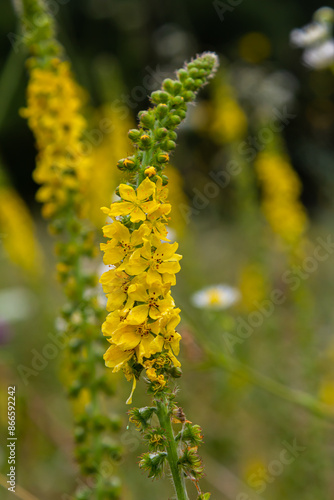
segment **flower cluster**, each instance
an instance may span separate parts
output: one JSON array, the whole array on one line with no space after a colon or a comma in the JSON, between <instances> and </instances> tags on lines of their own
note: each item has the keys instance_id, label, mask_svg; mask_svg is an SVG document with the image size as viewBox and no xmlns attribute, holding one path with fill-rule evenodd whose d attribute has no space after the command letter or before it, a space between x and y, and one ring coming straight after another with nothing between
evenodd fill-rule
<instances>
[{"instance_id":1,"label":"flower cluster","mask_svg":"<svg viewBox=\"0 0 334 500\"><path fill-rule=\"evenodd\" d=\"M165 202L168 192L161 178L157 176L156 184L147 177L136 189L124 184L119 185L120 202L113 203L109 209L104 209L105 213L113 219L113 223L106 225L103 229L105 236L111 239L101 245L104 255L104 263L115 267L103 274L101 281L108 298L107 308L109 314L102 328L104 335L108 336L111 344L104 357L107 365L117 371L121 368L128 372L127 362L135 356L135 362L145 367L149 379L163 386L165 377L156 375L156 370L148 360L155 354L166 352L173 366L181 366L176 357L179 352L180 335L174 330L180 319L179 314L180 310L176 308L170 290L171 286L175 284L175 275L180 269L180 255L176 253L178 244L168 242L166 228L167 216L171 209L170 203ZM130 227L116 219L120 216L125 216Z\"/></svg>"},{"instance_id":2,"label":"flower cluster","mask_svg":"<svg viewBox=\"0 0 334 500\"><path fill-rule=\"evenodd\" d=\"M26 33L24 38L31 55L27 65L29 69L28 105L22 112L35 136L38 153L34 178L41 185L36 198L42 202L44 216L51 219L49 228L60 237L56 245L58 279L62 284L67 300L58 319L58 329L69 339L65 353L66 371L64 381L73 404L75 423L75 452L82 476L94 483L92 487L78 487L74 498L82 500L108 498L119 499L121 494L118 478L100 475L100 467L105 459L119 461L121 452L120 446L109 438L110 433L119 431L121 424L120 418L113 418L105 396L113 395L114 387L105 370L102 357L103 350L100 329L105 313L99 303L99 291L94 259L96 255L95 234L87 217L91 199L88 187L92 172L92 147L82 138L88 124L80 112L85 95L72 76L69 63L58 58L62 51L54 38L53 21L42 0L23 0L23 16ZM36 24L36 19L44 21Z\"/></svg>"},{"instance_id":3,"label":"flower cluster","mask_svg":"<svg viewBox=\"0 0 334 500\"><path fill-rule=\"evenodd\" d=\"M298 252L300 251L300 246L307 224L307 217L303 206L299 200L301 189L301 185L299 179L287 159L277 152L266 151L259 154L255 164L256 169L263 191L262 209L272 229L281 239L285 245Z\"/></svg>"},{"instance_id":4,"label":"flower cluster","mask_svg":"<svg viewBox=\"0 0 334 500\"><path fill-rule=\"evenodd\" d=\"M176 128L186 116L187 102L194 100L196 91L204 85L214 72L217 63L216 56L206 52L177 72L178 80L164 79L161 91L153 92L151 96L153 107L139 114L140 127L129 131L129 136L135 147L134 154L118 162L118 167L128 175L128 184L122 183L116 191L121 200L111 203L111 207L102 209L113 221L102 229L109 241L101 245L104 255L104 263L112 268L102 275L101 282L108 299L107 308L109 314L101 329L111 344L104 357L107 366L116 371L122 369L127 377L135 382L144 367L154 390L165 387L166 382L162 372L180 367L178 356L180 336L175 329L180 320L179 311L176 307L169 288L175 284L175 275L180 269L180 255L176 253L179 244L169 242L166 227L171 206L168 200L168 179L162 172L169 159L170 151L175 148Z\"/></svg>"},{"instance_id":5,"label":"flower cluster","mask_svg":"<svg viewBox=\"0 0 334 500\"><path fill-rule=\"evenodd\" d=\"M86 154L81 138L87 125L86 121L80 112L83 100L83 92L73 79L68 62L55 58L51 60L48 68L35 67L31 70L27 93L27 107L21 111L22 116L28 119L29 126L34 133L39 152L34 173L34 179L37 183L42 185L37 194L37 199L44 204L43 209L43 215L48 218L54 215L69 203L74 203L80 215L82 215L82 196L79 201L79 194L87 183L90 172L90 157Z\"/></svg>"}]
</instances>

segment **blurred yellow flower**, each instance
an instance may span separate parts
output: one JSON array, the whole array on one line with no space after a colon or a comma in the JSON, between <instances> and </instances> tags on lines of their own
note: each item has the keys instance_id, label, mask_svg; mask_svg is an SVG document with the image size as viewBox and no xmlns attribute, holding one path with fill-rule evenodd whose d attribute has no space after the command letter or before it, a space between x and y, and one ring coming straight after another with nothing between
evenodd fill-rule
<instances>
[{"instance_id":1,"label":"blurred yellow flower","mask_svg":"<svg viewBox=\"0 0 334 500\"><path fill-rule=\"evenodd\" d=\"M276 152L263 152L258 155L255 164L256 171L261 184L262 192L262 210L272 229L281 239L282 242L296 252L301 252L301 247L302 239L307 226L307 217L305 209L299 199L301 192L301 184L299 179L289 162L287 158Z\"/></svg>"},{"instance_id":2,"label":"blurred yellow flower","mask_svg":"<svg viewBox=\"0 0 334 500\"><path fill-rule=\"evenodd\" d=\"M65 206L68 201L73 199L79 215L82 215L83 197L78 200L78 193L85 191L90 174L91 160L81 139L86 126L86 121L80 113L84 98L84 93L74 80L72 76L69 63L54 59L48 68L35 68L31 70L27 91L27 107L21 110L21 115L28 119L28 123L35 136L39 153L36 162L36 168L33 175L35 181L42 185L37 193L37 200L44 203L42 212L45 217L50 217Z\"/></svg>"},{"instance_id":3,"label":"blurred yellow flower","mask_svg":"<svg viewBox=\"0 0 334 500\"><path fill-rule=\"evenodd\" d=\"M6 253L12 262L19 266L26 272L31 275L36 275L40 274L43 264L43 260L41 250L35 235L35 230L33 220L27 207L23 201L13 188L3 185L0 189L0 227L1 235L0 240Z\"/></svg>"}]
</instances>

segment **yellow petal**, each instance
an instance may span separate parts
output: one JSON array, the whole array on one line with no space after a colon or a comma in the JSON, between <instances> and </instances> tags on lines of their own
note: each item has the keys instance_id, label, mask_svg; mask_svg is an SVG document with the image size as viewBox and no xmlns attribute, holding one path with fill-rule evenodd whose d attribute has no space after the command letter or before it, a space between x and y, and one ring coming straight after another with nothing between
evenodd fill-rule
<instances>
[{"instance_id":1,"label":"yellow petal","mask_svg":"<svg viewBox=\"0 0 334 500\"><path fill-rule=\"evenodd\" d=\"M130 220L133 222L137 222L146 220L146 216L142 209L139 207L137 206L131 210Z\"/></svg>"},{"instance_id":2,"label":"yellow petal","mask_svg":"<svg viewBox=\"0 0 334 500\"><path fill-rule=\"evenodd\" d=\"M133 202L136 202L137 197L136 194L135 190L130 186L125 184L120 184L119 188L119 192L122 199Z\"/></svg>"},{"instance_id":3,"label":"yellow petal","mask_svg":"<svg viewBox=\"0 0 334 500\"><path fill-rule=\"evenodd\" d=\"M137 189L137 196L140 201L147 199L155 193L155 183L151 181L147 178L145 178L145 180L141 183Z\"/></svg>"},{"instance_id":4,"label":"yellow petal","mask_svg":"<svg viewBox=\"0 0 334 500\"><path fill-rule=\"evenodd\" d=\"M144 322L147 318L149 310L149 308L148 304L144 304L135 307L130 311L127 317L126 322L129 324L134 325L138 325Z\"/></svg>"},{"instance_id":5,"label":"yellow petal","mask_svg":"<svg viewBox=\"0 0 334 500\"><path fill-rule=\"evenodd\" d=\"M115 345L111 345L106 352L103 357L105 361L106 366L109 367L114 368L113 372L114 371L119 371L123 364L131 358L133 354L133 351L124 351L120 349Z\"/></svg>"},{"instance_id":6,"label":"yellow petal","mask_svg":"<svg viewBox=\"0 0 334 500\"><path fill-rule=\"evenodd\" d=\"M113 203L108 211L108 216L113 217L123 215L128 215L133 209L133 204L129 202L115 202L117 203Z\"/></svg>"},{"instance_id":7,"label":"yellow petal","mask_svg":"<svg viewBox=\"0 0 334 500\"><path fill-rule=\"evenodd\" d=\"M133 376L133 383L131 392L129 397L126 402L126 404L132 404L132 398L134 391L136 387L136 378L137 377Z\"/></svg>"}]
</instances>

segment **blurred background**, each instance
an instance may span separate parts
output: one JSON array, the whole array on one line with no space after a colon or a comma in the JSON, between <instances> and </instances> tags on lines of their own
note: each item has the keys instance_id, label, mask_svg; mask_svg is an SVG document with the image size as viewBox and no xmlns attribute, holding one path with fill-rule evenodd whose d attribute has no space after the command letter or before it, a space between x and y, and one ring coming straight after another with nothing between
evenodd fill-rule
<instances>
[{"instance_id":1,"label":"blurred background","mask_svg":"<svg viewBox=\"0 0 334 500\"><path fill-rule=\"evenodd\" d=\"M178 399L189 419L203 428L205 443L201 452L207 469L203 489L212 492L212 498L225 500L278 499L328 500L334 495L333 460L334 353L332 292L333 288L333 187L334 73L331 67L304 64L303 51L290 45L290 32L311 22L314 11L323 6L317 1L258 0L234 2L123 0L53 0L49 6L57 20L59 41L64 45L78 82L86 90L87 144L96 154L96 190L101 192L92 218L98 227L104 223L98 207L110 203L110 195L120 178L115 163L132 152L126 131L136 125L136 114L150 105L147 96L195 54L208 50L218 52L221 65L215 79L202 91L179 131L178 145L168 169L172 204L171 237L179 242L183 261L174 295L183 315L180 330L184 340L181 355L183 371ZM21 499L66 500L80 480L72 456L72 413L62 385L62 348L44 349L52 340L57 313L64 300L55 276L53 242L34 196L38 187L32 179L36 152L33 136L19 111L25 104L25 91L28 77L24 65L27 53L17 40L19 28L12 2L2 0L0 22L0 134L0 233L0 316L1 436L6 436L7 385L17 385L18 483L23 489ZM174 493L168 480L152 483L137 468L137 456L144 451L135 430L127 425L125 401L129 388L123 377L114 376L120 381L114 411L124 416L121 438L125 456L119 471L124 483L124 500L169 497ZM292 388L314 396L308 409L295 403ZM7 472L7 451L2 440L0 452L1 485ZM147 405L143 386L136 391L134 405ZM111 132L100 132L104 117L112 123ZM0 498L8 498L3 487ZM287 449L290 460L283 461Z\"/></svg>"}]
</instances>

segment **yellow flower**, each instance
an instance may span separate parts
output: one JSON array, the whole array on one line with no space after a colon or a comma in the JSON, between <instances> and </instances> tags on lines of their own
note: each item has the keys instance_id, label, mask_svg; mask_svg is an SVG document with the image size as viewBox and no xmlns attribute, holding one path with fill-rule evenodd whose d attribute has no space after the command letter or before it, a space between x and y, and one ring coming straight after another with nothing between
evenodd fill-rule
<instances>
[{"instance_id":1,"label":"yellow flower","mask_svg":"<svg viewBox=\"0 0 334 500\"><path fill-rule=\"evenodd\" d=\"M111 311L107 316L105 321L102 326L102 331L105 336L109 336L110 337L121 324L123 324L129 312L129 309L125 308L121 308L123 309L119 309Z\"/></svg>"},{"instance_id":2,"label":"yellow flower","mask_svg":"<svg viewBox=\"0 0 334 500\"><path fill-rule=\"evenodd\" d=\"M130 349L130 350L125 351L121 349L116 345L112 344L107 350L103 357L105 361L106 366L112 368L114 372L119 371L126 362L133 356L134 350Z\"/></svg>"},{"instance_id":3,"label":"yellow flower","mask_svg":"<svg viewBox=\"0 0 334 500\"><path fill-rule=\"evenodd\" d=\"M157 281L168 283L175 284L175 273L179 272L180 268L179 260L183 257L180 255L175 253L178 247L178 243L168 244L170 243L160 243L152 253L152 246L150 240L144 240L144 246L135 250L128 261L121 266L129 275L137 275L143 272L147 272L147 282L149 285Z\"/></svg>"},{"instance_id":4,"label":"yellow flower","mask_svg":"<svg viewBox=\"0 0 334 500\"><path fill-rule=\"evenodd\" d=\"M143 237L148 235L150 229L144 225L141 225L140 228L130 233L129 229L119 222L116 221L103 227L104 236L112 239L106 244L102 243L100 246L104 253L104 262L106 265L110 265L118 263L130 253L132 252L134 248L142 244Z\"/></svg>"},{"instance_id":5,"label":"yellow flower","mask_svg":"<svg viewBox=\"0 0 334 500\"><path fill-rule=\"evenodd\" d=\"M175 331L176 326L180 323L180 317L179 315L180 309L175 309L168 312L168 313L161 317L161 319L151 325L152 332L157 334L151 345L151 350L156 349L156 352L160 352L164 349L168 351L168 355L172 361L175 366L181 366L181 364L176 357L179 353L179 343L181 339L181 335Z\"/></svg>"},{"instance_id":6,"label":"yellow flower","mask_svg":"<svg viewBox=\"0 0 334 500\"><path fill-rule=\"evenodd\" d=\"M127 323L135 324L139 324L145 321L149 315L151 319L156 320L169 309L175 305L173 300L169 292L166 298L163 298L166 292L169 288L169 284L163 285L159 282L154 282L147 291L145 284L131 284L128 290L129 298L137 302L143 303L132 308L129 313L126 320Z\"/></svg>"},{"instance_id":7,"label":"yellow flower","mask_svg":"<svg viewBox=\"0 0 334 500\"><path fill-rule=\"evenodd\" d=\"M151 348L150 347L155 336L151 332L150 324L144 321L142 324L134 325L124 323L117 328L113 334L110 342L116 345L124 351L135 350L138 362L142 364L143 357L149 358L153 354L158 351L156 351L155 347Z\"/></svg>"},{"instance_id":8,"label":"yellow flower","mask_svg":"<svg viewBox=\"0 0 334 500\"><path fill-rule=\"evenodd\" d=\"M126 273L113 269L106 272L101 276L100 282L102 285L103 289L107 296L107 311L114 311L118 309L122 309L125 302L127 298L127 292L131 279Z\"/></svg>"},{"instance_id":9,"label":"yellow flower","mask_svg":"<svg viewBox=\"0 0 334 500\"><path fill-rule=\"evenodd\" d=\"M119 192L122 199L127 201L122 201L111 204L110 209L106 208L103 208L104 213L111 217L126 215L130 215L130 220L133 222L145 221L146 215L151 213L158 208L158 202L154 199L155 191L155 184L147 178L138 187L136 191L130 186L122 183L119 187ZM150 202L149 200L150 196L154 198Z\"/></svg>"},{"instance_id":10,"label":"yellow flower","mask_svg":"<svg viewBox=\"0 0 334 500\"><path fill-rule=\"evenodd\" d=\"M165 240L169 241L167 235L167 231L166 227L167 219L166 215L171 211L171 205L166 203L167 204L162 204L153 212L147 216L147 220L142 224L147 227L148 227L151 232L156 236L157 240Z\"/></svg>"}]
</instances>

